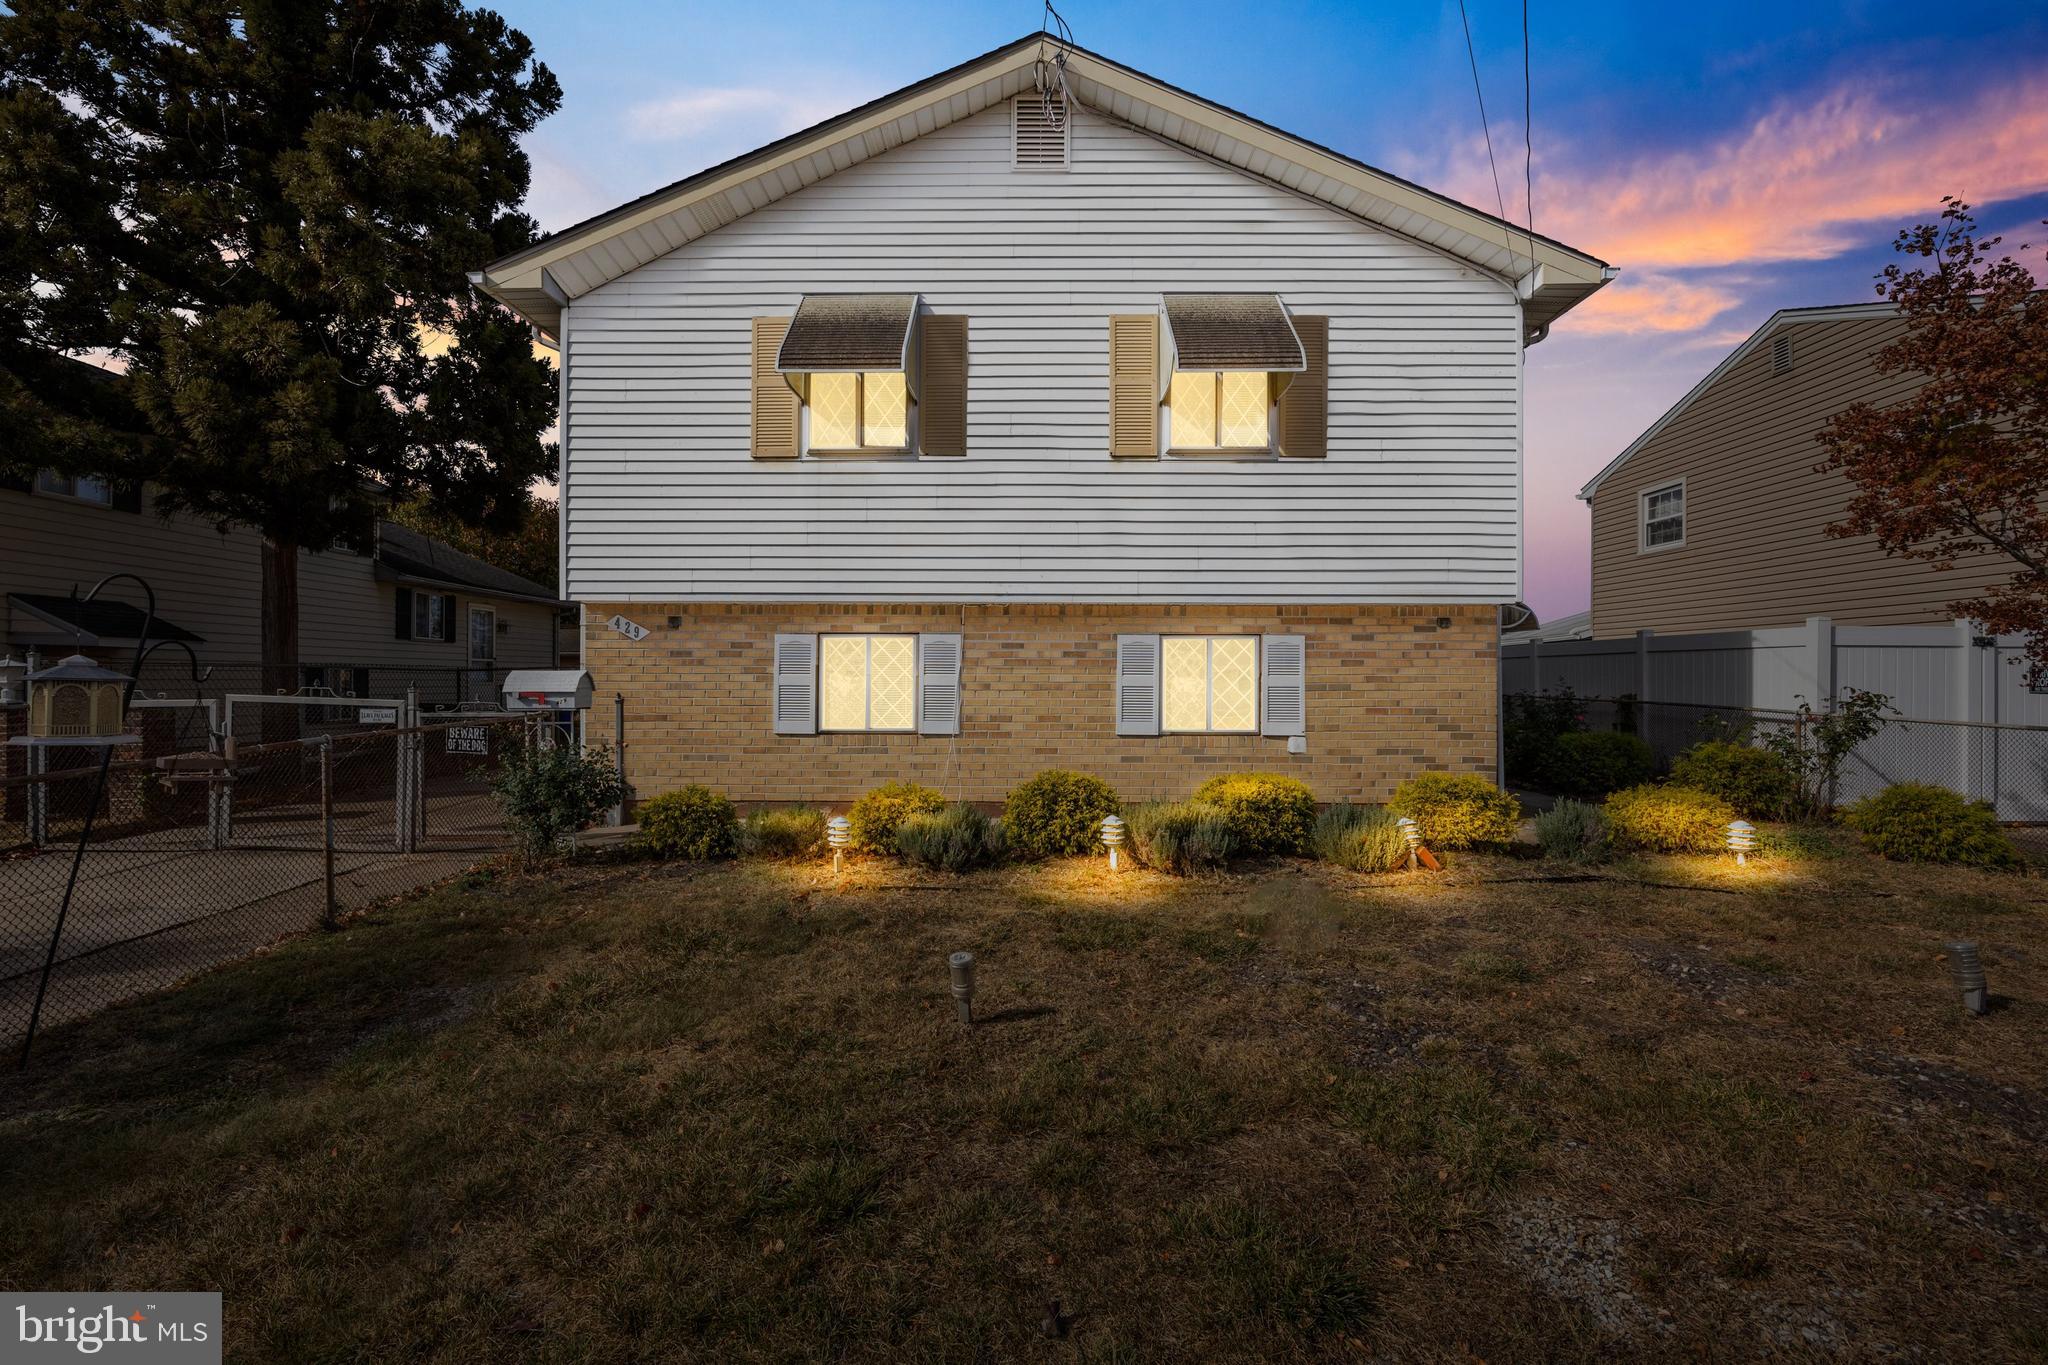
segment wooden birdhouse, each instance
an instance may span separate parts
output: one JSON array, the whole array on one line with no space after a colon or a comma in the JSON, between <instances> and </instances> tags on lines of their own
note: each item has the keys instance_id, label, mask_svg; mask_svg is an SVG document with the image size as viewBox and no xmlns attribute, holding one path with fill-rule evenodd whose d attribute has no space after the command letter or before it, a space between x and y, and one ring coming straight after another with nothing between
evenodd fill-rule
<instances>
[{"instance_id":1,"label":"wooden birdhouse","mask_svg":"<svg viewBox=\"0 0 2048 1365\"><path fill-rule=\"evenodd\" d=\"M29 675L29 738L51 740L117 740L125 737L124 692L130 677L102 667L83 655L71 655L51 667Z\"/></svg>"}]
</instances>

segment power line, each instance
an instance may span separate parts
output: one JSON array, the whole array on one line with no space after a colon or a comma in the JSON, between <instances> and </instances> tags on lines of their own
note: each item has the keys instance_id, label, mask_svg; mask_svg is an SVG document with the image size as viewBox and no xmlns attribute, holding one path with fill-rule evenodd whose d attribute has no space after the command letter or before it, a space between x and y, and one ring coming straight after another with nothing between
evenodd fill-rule
<instances>
[{"instance_id":1,"label":"power line","mask_svg":"<svg viewBox=\"0 0 2048 1365\"><path fill-rule=\"evenodd\" d=\"M1533 131L1531 65L1531 53L1528 0L1522 0L1522 33L1524 45L1524 65L1525 205L1528 228L1528 243L1532 266L1535 259L1533 222L1534 218L1533 183Z\"/></svg>"},{"instance_id":2,"label":"power line","mask_svg":"<svg viewBox=\"0 0 2048 1365\"><path fill-rule=\"evenodd\" d=\"M1496 195L1499 219L1506 229L1509 225L1490 130L1490 124L1487 116L1465 0L1459 0L1461 16L1478 106L1482 121L1482 128ZM1511 237L1504 234L1504 244L1509 254L1511 267L1515 264Z\"/></svg>"}]
</instances>

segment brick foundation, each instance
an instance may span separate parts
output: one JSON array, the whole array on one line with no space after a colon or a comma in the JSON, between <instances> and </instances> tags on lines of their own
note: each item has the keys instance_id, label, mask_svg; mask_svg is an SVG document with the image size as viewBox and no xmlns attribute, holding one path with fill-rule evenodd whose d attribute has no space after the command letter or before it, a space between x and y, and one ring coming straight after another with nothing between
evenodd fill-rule
<instances>
[{"instance_id":1,"label":"brick foundation","mask_svg":"<svg viewBox=\"0 0 2048 1365\"><path fill-rule=\"evenodd\" d=\"M963 801L1000 802L1011 786L1054 766L1092 772L1110 781L1126 799L1180 799L1211 774L1252 769L1289 772L1306 780L1322 800L1383 800L1404 777L1430 769L1496 774L1497 664L1494 608L1466 606L1250 607L1006 606L588 603L583 655L599 693L592 737L608 732L608 698L615 690L626 697L628 773L639 799L699 780L745 803L801 801L840 806L884 779L918 780ZM1307 753L1291 756L1282 737L1192 735L1131 738L1114 734L1115 637L1119 632L1232 633L1264 631L1304 634L1307 668ZM963 636L961 735L774 735L770 715L772 640L777 632L956 631ZM616 612L652 631L636 644L603 625Z\"/></svg>"}]
</instances>

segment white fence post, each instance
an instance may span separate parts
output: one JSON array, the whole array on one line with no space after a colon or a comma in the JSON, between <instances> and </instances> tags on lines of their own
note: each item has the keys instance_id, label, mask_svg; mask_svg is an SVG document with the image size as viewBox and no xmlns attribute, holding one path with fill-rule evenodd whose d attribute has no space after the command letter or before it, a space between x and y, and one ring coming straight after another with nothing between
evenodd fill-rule
<instances>
[{"instance_id":1,"label":"white fence post","mask_svg":"<svg viewBox=\"0 0 2048 1365\"><path fill-rule=\"evenodd\" d=\"M1974 727L1993 722L1989 697L1994 680L1988 676L1996 651L1979 648L1975 623L1966 619L1954 621L1955 646L1960 653L1955 678L1956 695L1951 715L1967 725L1958 728L1966 794L1971 799L1997 800L1996 754L1997 740L1995 733L1987 739Z\"/></svg>"},{"instance_id":2,"label":"white fence post","mask_svg":"<svg viewBox=\"0 0 2048 1365\"><path fill-rule=\"evenodd\" d=\"M1811 700L1814 710L1830 713L1834 708L1836 688L1836 641L1834 625L1830 617L1812 616L1805 621L1808 634L1809 672L1814 681L1815 695Z\"/></svg>"}]
</instances>

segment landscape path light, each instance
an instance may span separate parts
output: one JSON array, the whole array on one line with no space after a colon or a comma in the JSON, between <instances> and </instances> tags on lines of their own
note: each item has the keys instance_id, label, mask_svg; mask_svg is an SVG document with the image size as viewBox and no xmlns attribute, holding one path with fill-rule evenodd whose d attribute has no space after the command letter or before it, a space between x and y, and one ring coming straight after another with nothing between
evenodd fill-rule
<instances>
[{"instance_id":1,"label":"landscape path light","mask_svg":"<svg viewBox=\"0 0 2048 1365\"><path fill-rule=\"evenodd\" d=\"M1978 945L1975 941L1958 941L1947 944L1947 952L1955 985L1961 993L1964 1006L1971 1014L1982 1015L1988 1011L1988 989Z\"/></svg>"},{"instance_id":2,"label":"landscape path light","mask_svg":"<svg viewBox=\"0 0 2048 1365\"><path fill-rule=\"evenodd\" d=\"M1756 850L1755 827L1748 822L1738 819L1727 825L1726 846L1734 853L1738 865L1746 865L1747 856Z\"/></svg>"},{"instance_id":3,"label":"landscape path light","mask_svg":"<svg viewBox=\"0 0 2048 1365\"><path fill-rule=\"evenodd\" d=\"M960 951L951 954L948 959L951 981L950 987L960 1022L972 1026L972 1000L974 992L974 957L970 952Z\"/></svg>"},{"instance_id":4,"label":"landscape path light","mask_svg":"<svg viewBox=\"0 0 2048 1365\"><path fill-rule=\"evenodd\" d=\"M1119 870L1119 849L1125 842L1126 830L1124 821L1118 815L1112 814L1102 820L1100 837L1101 841L1108 850L1109 866L1112 871Z\"/></svg>"},{"instance_id":5,"label":"landscape path light","mask_svg":"<svg viewBox=\"0 0 2048 1365\"><path fill-rule=\"evenodd\" d=\"M833 865L835 873L842 872L844 851L850 845L850 823L844 815L831 817L826 823L826 842L833 852Z\"/></svg>"},{"instance_id":6,"label":"landscape path light","mask_svg":"<svg viewBox=\"0 0 2048 1365\"><path fill-rule=\"evenodd\" d=\"M1411 871L1417 868L1422 839L1418 822L1411 817L1402 817L1397 820L1397 826L1408 849L1408 866Z\"/></svg>"}]
</instances>

